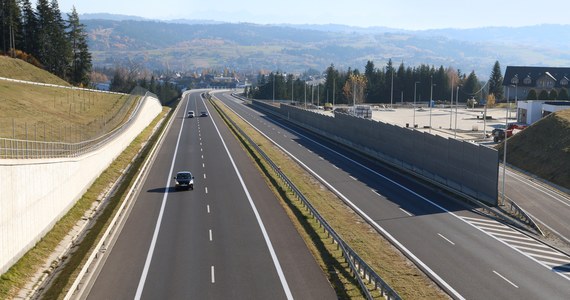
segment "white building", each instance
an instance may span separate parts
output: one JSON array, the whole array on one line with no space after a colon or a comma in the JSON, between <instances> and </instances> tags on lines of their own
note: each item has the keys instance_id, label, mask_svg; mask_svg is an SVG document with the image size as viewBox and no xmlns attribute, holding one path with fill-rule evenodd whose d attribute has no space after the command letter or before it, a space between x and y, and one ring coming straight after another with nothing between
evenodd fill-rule
<instances>
[{"instance_id":1,"label":"white building","mask_svg":"<svg viewBox=\"0 0 570 300\"><path fill-rule=\"evenodd\" d=\"M540 100L518 100L517 103L517 122L529 125L534 123L544 117L554 112L566 109L570 109L570 101L562 101Z\"/></svg>"}]
</instances>

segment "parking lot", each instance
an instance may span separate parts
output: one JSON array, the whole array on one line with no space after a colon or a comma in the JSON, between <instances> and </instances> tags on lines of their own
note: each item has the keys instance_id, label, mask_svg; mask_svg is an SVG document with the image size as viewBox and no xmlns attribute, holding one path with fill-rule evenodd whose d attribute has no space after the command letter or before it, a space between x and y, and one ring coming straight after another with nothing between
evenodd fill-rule
<instances>
[{"instance_id":1,"label":"parking lot","mask_svg":"<svg viewBox=\"0 0 570 300\"><path fill-rule=\"evenodd\" d=\"M454 108L438 106L431 108L425 106L416 108L414 114L414 109L410 106L395 106L393 109L386 106L373 106L373 110L372 119L399 126L412 128L416 124L415 129L441 136L473 141L485 144L494 144L493 139L490 135L492 130L496 128L504 128L505 124L507 111L506 108L495 108L487 109L485 120L484 115L484 108L467 108L464 106L452 107ZM511 108L508 122L516 122L516 111ZM319 112L332 115L332 112L319 110Z\"/></svg>"}]
</instances>

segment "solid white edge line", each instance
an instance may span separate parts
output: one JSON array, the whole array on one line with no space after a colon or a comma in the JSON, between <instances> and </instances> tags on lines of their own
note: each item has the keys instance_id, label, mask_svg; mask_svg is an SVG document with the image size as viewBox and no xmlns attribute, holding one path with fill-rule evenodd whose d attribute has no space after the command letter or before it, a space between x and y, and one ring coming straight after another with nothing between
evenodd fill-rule
<instances>
[{"instance_id":1,"label":"solid white edge line","mask_svg":"<svg viewBox=\"0 0 570 300\"><path fill-rule=\"evenodd\" d=\"M212 118L212 121L229 158L239 180L251 206L269 250L270 254L279 277L283 288L287 298L291 300L294 299L276 254L262 220L259 214L248 190L228 148L216 124ZM206 109L210 115L211 115L207 107L206 105ZM204 102L204 99L201 100Z\"/></svg>"},{"instance_id":2,"label":"solid white edge line","mask_svg":"<svg viewBox=\"0 0 570 300\"><path fill-rule=\"evenodd\" d=\"M147 277L156 243L160 229L161 224L167 200L168 194L168 190L167 188L163 197L161 206L158 218L155 227L151 243L149 250L141 276L139 282L135 296L134 300L138 300L141 298L144 287L145 282ZM170 179L174 169L175 161L179 144L181 139L182 132L184 125L185 118L183 118L180 130L178 136L177 141L174 152L170 169L165 186L169 187ZM189 96L186 105L185 111L187 111L189 101L191 100Z\"/></svg>"}]
</instances>

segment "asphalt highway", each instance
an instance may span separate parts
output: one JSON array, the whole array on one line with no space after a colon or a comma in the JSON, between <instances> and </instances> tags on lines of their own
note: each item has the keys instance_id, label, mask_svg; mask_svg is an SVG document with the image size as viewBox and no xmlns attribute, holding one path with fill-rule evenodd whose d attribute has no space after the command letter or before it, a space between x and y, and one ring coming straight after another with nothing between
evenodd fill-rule
<instances>
[{"instance_id":1,"label":"asphalt highway","mask_svg":"<svg viewBox=\"0 0 570 300\"><path fill-rule=\"evenodd\" d=\"M383 232L410 257L414 258L416 263L455 299L567 299L570 294L570 257L494 220L478 214L465 204L449 199L447 195L421 185L409 178L359 156L284 120L246 106L226 93L217 93L216 96L249 122L318 176L372 223L378 231Z\"/></svg>"},{"instance_id":2,"label":"asphalt highway","mask_svg":"<svg viewBox=\"0 0 570 300\"><path fill-rule=\"evenodd\" d=\"M156 157L126 221L116 239L107 251L105 261L85 298L92 299L325 299L337 299L334 291L279 203L247 155L209 104L200 97L201 91L192 91L186 94ZM194 176L194 190L176 191L173 176L181 170L190 171ZM196 112L196 118L185 118L188 109ZM210 116L200 117L200 111L208 111Z\"/></svg>"}]
</instances>

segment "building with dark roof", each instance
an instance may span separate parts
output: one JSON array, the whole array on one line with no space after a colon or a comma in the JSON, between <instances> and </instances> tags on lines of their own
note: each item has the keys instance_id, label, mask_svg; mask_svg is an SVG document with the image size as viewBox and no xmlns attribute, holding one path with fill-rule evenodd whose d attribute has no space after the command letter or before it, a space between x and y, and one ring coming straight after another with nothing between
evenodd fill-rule
<instances>
[{"instance_id":1,"label":"building with dark roof","mask_svg":"<svg viewBox=\"0 0 570 300\"><path fill-rule=\"evenodd\" d=\"M538 96L543 90L549 93L554 89L556 89L559 95L562 89L568 90L570 86L570 68L554 67L539 67L517 66L507 66L504 77L503 84L506 88L505 93L509 100L526 100L528 94L533 88ZM547 99L538 99L541 100L549 100Z\"/></svg>"}]
</instances>

